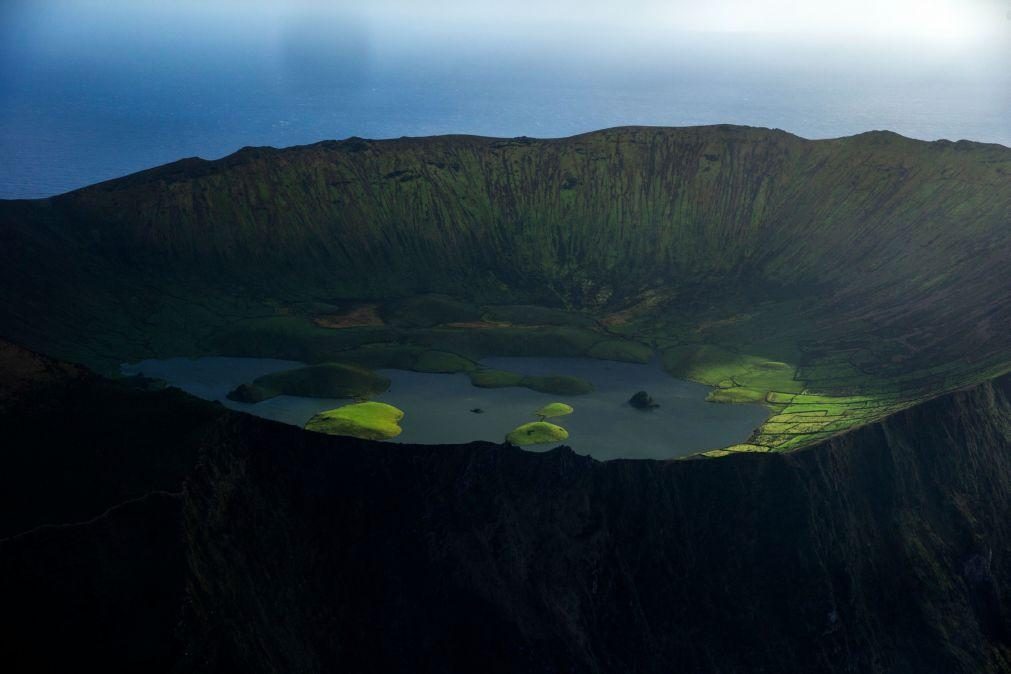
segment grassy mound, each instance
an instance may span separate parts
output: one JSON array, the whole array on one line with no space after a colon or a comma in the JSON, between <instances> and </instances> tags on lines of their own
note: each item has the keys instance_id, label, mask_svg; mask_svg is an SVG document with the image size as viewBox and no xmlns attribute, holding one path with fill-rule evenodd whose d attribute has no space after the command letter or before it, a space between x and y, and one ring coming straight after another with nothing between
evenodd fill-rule
<instances>
[{"instance_id":1,"label":"grassy mound","mask_svg":"<svg viewBox=\"0 0 1011 674\"><path fill-rule=\"evenodd\" d=\"M386 440L397 436L403 431L398 423L404 416L404 412L393 406L383 403L372 401L347 405L320 413L311 418L305 426L306 430L334 435L339 435L374 440Z\"/></svg>"},{"instance_id":2,"label":"grassy mound","mask_svg":"<svg viewBox=\"0 0 1011 674\"><path fill-rule=\"evenodd\" d=\"M237 387L227 394L227 398L236 402L251 403L257 403L279 395L277 391L269 389L253 384L242 384Z\"/></svg>"},{"instance_id":3,"label":"grassy mound","mask_svg":"<svg viewBox=\"0 0 1011 674\"><path fill-rule=\"evenodd\" d=\"M473 361L453 353L432 350L421 352L410 369L420 372L437 373L455 373L473 370L476 366Z\"/></svg>"},{"instance_id":4,"label":"grassy mound","mask_svg":"<svg viewBox=\"0 0 1011 674\"><path fill-rule=\"evenodd\" d=\"M765 403L768 393L762 390L744 387L729 387L727 388L719 388L711 392L707 395L706 400L710 402L721 403L743 403L758 404Z\"/></svg>"},{"instance_id":5,"label":"grassy mound","mask_svg":"<svg viewBox=\"0 0 1011 674\"><path fill-rule=\"evenodd\" d=\"M664 367L673 376L700 382L719 388L719 396L714 395L711 399L721 401L743 401L750 402L764 400L766 393L772 391L798 393L804 389L804 383L795 379L796 368L789 364L756 356L737 353L714 345L686 345L667 349L662 354Z\"/></svg>"},{"instance_id":6,"label":"grassy mound","mask_svg":"<svg viewBox=\"0 0 1011 674\"><path fill-rule=\"evenodd\" d=\"M416 345L388 342L378 342L360 346L340 352L339 356L341 360L354 363L366 367L376 369L386 368L412 370L423 352L424 348Z\"/></svg>"},{"instance_id":7,"label":"grassy mound","mask_svg":"<svg viewBox=\"0 0 1011 674\"><path fill-rule=\"evenodd\" d=\"M553 402L542 407L535 412L535 416L539 417L542 420L548 418L552 418L571 414L574 410L570 405L559 402Z\"/></svg>"},{"instance_id":8,"label":"grassy mound","mask_svg":"<svg viewBox=\"0 0 1011 674\"><path fill-rule=\"evenodd\" d=\"M529 376L523 377L521 385L539 392L566 395L578 395L588 393L593 390L592 384L587 381L577 377L560 375L549 375L547 376Z\"/></svg>"},{"instance_id":9,"label":"grassy mound","mask_svg":"<svg viewBox=\"0 0 1011 674\"><path fill-rule=\"evenodd\" d=\"M533 305L499 305L485 307L485 319L491 321L498 321L520 325L543 325L585 327L592 327L595 323L594 318L586 314L582 313Z\"/></svg>"},{"instance_id":10,"label":"grassy mound","mask_svg":"<svg viewBox=\"0 0 1011 674\"><path fill-rule=\"evenodd\" d=\"M394 338L393 331L383 326L375 326L348 328L337 330L321 327L305 316L286 315L267 318L257 318L238 321L212 336L207 345L210 352L235 356L277 358L292 360L313 364L336 361L353 362L343 356L342 352L365 344L390 341Z\"/></svg>"},{"instance_id":11,"label":"grassy mound","mask_svg":"<svg viewBox=\"0 0 1011 674\"><path fill-rule=\"evenodd\" d=\"M469 375L472 385L482 388L497 388L521 386L525 377L516 373L494 369L481 369L470 373Z\"/></svg>"},{"instance_id":12,"label":"grassy mound","mask_svg":"<svg viewBox=\"0 0 1011 674\"><path fill-rule=\"evenodd\" d=\"M279 395L287 395L322 398L364 398L384 391L390 386L390 380L360 366L341 363L325 363L269 374L258 378L250 384L243 384L228 394L229 399L244 402L258 402Z\"/></svg>"},{"instance_id":13,"label":"grassy mound","mask_svg":"<svg viewBox=\"0 0 1011 674\"><path fill-rule=\"evenodd\" d=\"M475 321L480 320L481 314L476 306L445 295L425 294L406 298L388 303L381 310L382 317L388 324L400 327L431 327L447 323Z\"/></svg>"},{"instance_id":14,"label":"grassy mound","mask_svg":"<svg viewBox=\"0 0 1011 674\"><path fill-rule=\"evenodd\" d=\"M569 433L562 427L543 421L537 421L520 425L506 436L506 440L509 444L520 446L558 442L566 440Z\"/></svg>"},{"instance_id":15,"label":"grassy mound","mask_svg":"<svg viewBox=\"0 0 1011 674\"><path fill-rule=\"evenodd\" d=\"M515 326L484 328L472 328L456 326L390 328L386 326L347 327L339 330L324 328L303 316L280 316L271 318L241 321L215 336L210 342L210 351L236 356L282 358L310 363L341 362L352 363L375 369L390 368L430 372L465 372L476 368L475 361L486 356L552 356L575 357L584 356L631 362L645 362L651 355L650 348L638 342L609 338L600 330L564 325Z\"/></svg>"},{"instance_id":16,"label":"grassy mound","mask_svg":"<svg viewBox=\"0 0 1011 674\"><path fill-rule=\"evenodd\" d=\"M339 353L341 359L372 368L387 368L436 373L469 372L477 367L473 361L457 354L446 351L427 349L426 347L413 344L395 343L378 343L365 345Z\"/></svg>"},{"instance_id":17,"label":"grassy mound","mask_svg":"<svg viewBox=\"0 0 1011 674\"><path fill-rule=\"evenodd\" d=\"M527 376L506 371L491 369L475 370L469 373L472 385L482 388L525 387L535 391L561 395L578 395L588 393L593 390L592 384L580 378L562 375L534 376Z\"/></svg>"}]
</instances>

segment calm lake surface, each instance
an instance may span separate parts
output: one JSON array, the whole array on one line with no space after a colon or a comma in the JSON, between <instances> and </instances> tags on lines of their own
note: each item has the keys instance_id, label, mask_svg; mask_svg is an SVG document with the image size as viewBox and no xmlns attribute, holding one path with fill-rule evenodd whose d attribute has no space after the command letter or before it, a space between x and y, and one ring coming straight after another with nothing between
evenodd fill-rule
<instances>
[{"instance_id":1,"label":"calm lake surface","mask_svg":"<svg viewBox=\"0 0 1011 674\"><path fill-rule=\"evenodd\" d=\"M743 441L770 413L760 405L723 405L704 402L709 387L672 378L655 363L645 365L576 358L508 358L485 358L483 366L528 374L563 374L581 377L593 383L595 391L581 396L556 396L522 388L482 389L472 386L465 374L433 374L396 370L380 370L393 381L389 390L376 398L404 410L403 433L392 442L439 444L483 440L499 442L517 425L534 420L533 412L546 403L558 400L573 405L575 412L556 421L571 433L567 444L577 452L603 460L619 458L667 459ZM348 400L280 396L254 405L226 400L229 390L262 375L302 365L293 361L247 358L206 357L148 360L123 366L124 374L141 374L161 379L198 397L219 401L230 408L302 427L317 412L348 404ZM626 400L638 390L647 390L661 406L645 412L628 406ZM544 452L553 445L544 445L527 449ZM480 415L470 411L472 407L485 410Z\"/></svg>"}]
</instances>

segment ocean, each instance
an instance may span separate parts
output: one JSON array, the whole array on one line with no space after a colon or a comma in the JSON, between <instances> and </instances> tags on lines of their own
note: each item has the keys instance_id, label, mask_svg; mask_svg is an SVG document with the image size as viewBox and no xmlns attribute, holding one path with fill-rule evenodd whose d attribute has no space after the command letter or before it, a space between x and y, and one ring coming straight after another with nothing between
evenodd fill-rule
<instances>
[{"instance_id":1,"label":"ocean","mask_svg":"<svg viewBox=\"0 0 1011 674\"><path fill-rule=\"evenodd\" d=\"M185 157L219 158L246 146L286 146L354 136L377 138L457 133L502 136L560 137L623 124L675 126L728 123L780 128L808 138L835 137L884 128L919 139L967 139L1011 145L1011 78L1006 44L946 51L905 46L785 41L766 36L685 33L664 41L601 47L566 33L566 42L543 38L523 42L474 36L388 35L375 27L340 21L287 20L278 28L262 18L234 23L219 15L204 17L197 31L194 17L143 12L113 3L11 1L0 10L0 198L33 198L53 195Z\"/></svg>"}]
</instances>

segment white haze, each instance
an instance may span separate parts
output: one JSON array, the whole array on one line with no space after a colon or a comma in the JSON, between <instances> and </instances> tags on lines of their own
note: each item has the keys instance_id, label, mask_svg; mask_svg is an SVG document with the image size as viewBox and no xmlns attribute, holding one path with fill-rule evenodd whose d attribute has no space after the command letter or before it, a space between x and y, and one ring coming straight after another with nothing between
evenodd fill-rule
<instances>
[{"instance_id":1,"label":"white haze","mask_svg":"<svg viewBox=\"0 0 1011 674\"><path fill-rule=\"evenodd\" d=\"M721 123L776 127L810 138L834 137L883 128L921 139L966 139L1011 144L1011 0L700 1L602 0L364 0L353 2L311 0L0 0L0 158L0 197L43 196L186 156L218 157L246 145L289 145L354 135L376 138L447 133L552 137L629 124L676 126Z\"/></svg>"}]
</instances>

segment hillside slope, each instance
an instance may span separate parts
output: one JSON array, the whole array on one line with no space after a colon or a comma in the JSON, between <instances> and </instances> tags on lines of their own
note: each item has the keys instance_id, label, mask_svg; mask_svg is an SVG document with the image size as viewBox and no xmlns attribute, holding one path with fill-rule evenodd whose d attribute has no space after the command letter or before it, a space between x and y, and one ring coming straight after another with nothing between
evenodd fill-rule
<instances>
[{"instance_id":1,"label":"hillside slope","mask_svg":"<svg viewBox=\"0 0 1011 674\"><path fill-rule=\"evenodd\" d=\"M500 351L516 337L485 329L480 338L402 330L386 326L324 332L310 322L316 314L338 313L346 302L388 303L423 293L444 293L481 308L502 304L551 306L587 314L610 333L660 349L675 374L729 387L724 399L769 400L768 394L870 395L886 411L1004 373L1011 367L1011 148L967 142L921 142L880 131L835 140L809 141L774 130L719 126L686 128L620 128L557 140L445 137L373 141L354 139L286 149L248 148L216 162L189 159L43 201L0 203L0 335L110 371L120 362L148 357L210 353L296 357L311 350L319 361L366 342L405 342L475 357ZM799 441L768 429L753 440L756 447L797 446L853 424L843 420ZM785 364L792 376L748 382L748 356ZM713 357L729 374L706 373ZM481 342L468 352L464 340Z\"/></svg>"}]
</instances>

